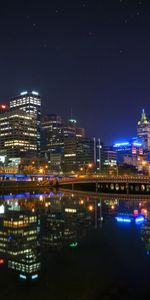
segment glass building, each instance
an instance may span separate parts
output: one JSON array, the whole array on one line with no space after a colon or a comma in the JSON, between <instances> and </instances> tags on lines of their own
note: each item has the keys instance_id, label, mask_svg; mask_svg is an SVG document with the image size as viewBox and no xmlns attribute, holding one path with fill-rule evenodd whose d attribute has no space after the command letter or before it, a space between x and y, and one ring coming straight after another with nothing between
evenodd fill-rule
<instances>
[{"instance_id":1,"label":"glass building","mask_svg":"<svg viewBox=\"0 0 150 300\"><path fill-rule=\"evenodd\" d=\"M59 115L55 114L48 114L42 118L42 152L44 155L48 160L50 165L53 170L60 171L61 167L62 157L64 149L63 129L63 121L61 117Z\"/></svg>"},{"instance_id":2,"label":"glass building","mask_svg":"<svg viewBox=\"0 0 150 300\"><path fill-rule=\"evenodd\" d=\"M41 134L41 98L38 92L33 91L31 92L25 91L21 93L20 94L20 95L13 97L10 100L10 109L18 108L19 109L25 112L29 115L34 116L36 120L36 138L37 150L37 154L40 154L41 148L41 140L40 136Z\"/></svg>"},{"instance_id":3,"label":"glass building","mask_svg":"<svg viewBox=\"0 0 150 300\"><path fill-rule=\"evenodd\" d=\"M24 111L22 111L18 109L14 109L10 110L0 114L0 153L1 155L5 155L9 158L15 158L20 157L27 154L30 155L35 155L37 151L37 132L36 121L33 115L28 114Z\"/></svg>"}]
</instances>

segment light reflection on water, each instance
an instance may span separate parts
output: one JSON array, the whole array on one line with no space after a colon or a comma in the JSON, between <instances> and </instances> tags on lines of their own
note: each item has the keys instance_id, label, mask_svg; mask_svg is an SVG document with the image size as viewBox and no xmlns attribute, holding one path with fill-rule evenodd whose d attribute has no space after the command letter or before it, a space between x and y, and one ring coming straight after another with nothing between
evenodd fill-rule
<instances>
[{"instance_id":1,"label":"light reflection on water","mask_svg":"<svg viewBox=\"0 0 150 300\"><path fill-rule=\"evenodd\" d=\"M78 283L79 287L74 292L74 298L79 293L85 293L89 289L88 284L88 279L94 289L95 293L99 287L97 280L99 275L102 281L102 288L106 289L108 283L115 280L121 280L121 287L125 284L125 288L132 293L132 287L135 286L139 296L143 289L148 290L147 280L150 279L149 269L150 263L149 259L150 249L150 201L146 200L121 200L117 199L109 200L95 197L88 194L79 196L74 193L68 195L61 192L52 192L41 194L30 193L11 195L3 195L0 200L0 275L5 274L9 271L9 280L14 280L14 275L19 280L28 282L37 281L37 285L41 285L42 280L48 280L49 273L52 268L53 271L52 286L55 285L56 276L55 272L62 278L66 275L66 280L70 285L74 284L74 273L82 282L82 286ZM86 277L84 279L80 278L81 274ZM72 282L71 279L68 274L72 274ZM63 274L60 268L61 265L63 269ZM78 270L75 268L78 264ZM55 269L59 270L58 274Z\"/></svg>"}]
</instances>

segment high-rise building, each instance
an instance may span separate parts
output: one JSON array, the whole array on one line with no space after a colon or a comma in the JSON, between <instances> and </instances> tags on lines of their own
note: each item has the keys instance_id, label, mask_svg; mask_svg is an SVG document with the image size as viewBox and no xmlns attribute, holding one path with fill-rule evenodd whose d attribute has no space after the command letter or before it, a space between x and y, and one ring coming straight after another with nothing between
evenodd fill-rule
<instances>
[{"instance_id":1,"label":"high-rise building","mask_svg":"<svg viewBox=\"0 0 150 300\"><path fill-rule=\"evenodd\" d=\"M71 118L68 122L66 126L64 128L64 155L63 168L65 172L73 172L78 170L82 159L81 160L81 155L83 159L83 157L81 153L83 151L84 152L82 142L81 144L82 138L83 140L85 136L85 132L84 128L81 128L77 126L77 122L75 119Z\"/></svg>"},{"instance_id":2,"label":"high-rise building","mask_svg":"<svg viewBox=\"0 0 150 300\"><path fill-rule=\"evenodd\" d=\"M107 166L116 166L117 164L117 153L113 147L111 146L103 146L102 149L102 165Z\"/></svg>"},{"instance_id":3,"label":"high-rise building","mask_svg":"<svg viewBox=\"0 0 150 300\"><path fill-rule=\"evenodd\" d=\"M64 138L64 153L63 170L66 172L72 172L77 171L78 167L77 160L77 139L75 135L70 135Z\"/></svg>"},{"instance_id":4,"label":"high-rise building","mask_svg":"<svg viewBox=\"0 0 150 300\"><path fill-rule=\"evenodd\" d=\"M140 121L138 123L137 130L137 134L139 138L141 138L143 146L143 148L145 151L149 151L150 149L150 123L147 119L144 109L143 108Z\"/></svg>"},{"instance_id":5,"label":"high-rise building","mask_svg":"<svg viewBox=\"0 0 150 300\"><path fill-rule=\"evenodd\" d=\"M13 97L10 100L10 109L18 108L19 109L27 113L28 115L33 116L35 117L36 121L36 138L37 148L37 152L39 155L41 148L41 107L41 99L40 94L34 91L30 92L25 91L25 92L20 93L20 95Z\"/></svg>"},{"instance_id":6,"label":"high-rise building","mask_svg":"<svg viewBox=\"0 0 150 300\"><path fill-rule=\"evenodd\" d=\"M48 160L51 167L51 169L55 170L60 171L61 167L62 159L64 148L64 136L63 131L64 133L63 125L63 121L61 117L59 115L55 114L49 114L45 116L44 116L42 120L42 152L46 157Z\"/></svg>"},{"instance_id":7,"label":"high-rise building","mask_svg":"<svg viewBox=\"0 0 150 300\"><path fill-rule=\"evenodd\" d=\"M5 155L9 158L15 158L23 156L27 154L30 155L35 155L37 151L37 132L36 121L33 115L28 114L24 111L17 109L14 109L10 110L0 114L0 155Z\"/></svg>"}]
</instances>

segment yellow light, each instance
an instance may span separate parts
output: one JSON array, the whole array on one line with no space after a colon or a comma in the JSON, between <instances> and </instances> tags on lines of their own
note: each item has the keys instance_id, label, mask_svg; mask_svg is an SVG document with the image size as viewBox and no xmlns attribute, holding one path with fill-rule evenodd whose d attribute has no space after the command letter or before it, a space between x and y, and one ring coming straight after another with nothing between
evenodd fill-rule
<instances>
[{"instance_id":1,"label":"yellow light","mask_svg":"<svg viewBox=\"0 0 150 300\"><path fill-rule=\"evenodd\" d=\"M90 164L89 162L88 167L91 168L92 166L91 162Z\"/></svg>"},{"instance_id":2,"label":"yellow light","mask_svg":"<svg viewBox=\"0 0 150 300\"><path fill-rule=\"evenodd\" d=\"M111 209L114 210L115 206L113 205L111 205Z\"/></svg>"},{"instance_id":3,"label":"yellow light","mask_svg":"<svg viewBox=\"0 0 150 300\"><path fill-rule=\"evenodd\" d=\"M41 167L39 170L39 173L43 173L43 169Z\"/></svg>"},{"instance_id":4,"label":"yellow light","mask_svg":"<svg viewBox=\"0 0 150 300\"><path fill-rule=\"evenodd\" d=\"M84 200L80 200L80 204L83 205L84 204Z\"/></svg>"},{"instance_id":5,"label":"yellow light","mask_svg":"<svg viewBox=\"0 0 150 300\"><path fill-rule=\"evenodd\" d=\"M94 207L91 205L89 205L88 209L90 210L88 211L93 211Z\"/></svg>"}]
</instances>

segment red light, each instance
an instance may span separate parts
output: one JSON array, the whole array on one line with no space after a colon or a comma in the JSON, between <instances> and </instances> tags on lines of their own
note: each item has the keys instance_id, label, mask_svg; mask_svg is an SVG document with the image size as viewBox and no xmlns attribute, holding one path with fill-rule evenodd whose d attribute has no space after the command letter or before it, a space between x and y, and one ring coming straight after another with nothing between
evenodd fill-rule
<instances>
[{"instance_id":1,"label":"red light","mask_svg":"<svg viewBox=\"0 0 150 300\"><path fill-rule=\"evenodd\" d=\"M4 259L0 259L0 265L4 264Z\"/></svg>"},{"instance_id":2,"label":"red light","mask_svg":"<svg viewBox=\"0 0 150 300\"><path fill-rule=\"evenodd\" d=\"M135 217L136 216L138 215L138 210L135 209L133 212Z\"/></svg>"},{"instance_id":3,"label":"red light","mask_svg":"<svg viewBox=\"0 0 150 300\"><path fill-rule=\"evenodd\" d=\"M1 105L1 108L4 109L6 108L6 105Z\"/></svg>"}]
</instances>

